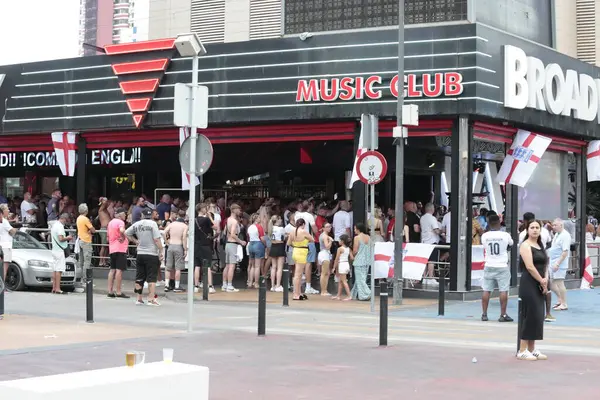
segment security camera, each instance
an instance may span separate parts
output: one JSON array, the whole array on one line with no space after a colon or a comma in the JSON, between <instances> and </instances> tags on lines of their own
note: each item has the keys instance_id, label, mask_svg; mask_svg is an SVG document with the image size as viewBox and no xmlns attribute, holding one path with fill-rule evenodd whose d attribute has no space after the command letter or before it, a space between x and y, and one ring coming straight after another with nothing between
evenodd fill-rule
<instances>
[{"instance_id":1,"label":"security camera","mask_svg":"<svg viewBox=\"0 0 600 400\"><path fill-rule=\"evenodd\" d=\"M299 35L299 39L303 41L307 40L307 39L312 37L313 35L312 33L308 32L304 32Z\"/></svg>"}]
</instances>

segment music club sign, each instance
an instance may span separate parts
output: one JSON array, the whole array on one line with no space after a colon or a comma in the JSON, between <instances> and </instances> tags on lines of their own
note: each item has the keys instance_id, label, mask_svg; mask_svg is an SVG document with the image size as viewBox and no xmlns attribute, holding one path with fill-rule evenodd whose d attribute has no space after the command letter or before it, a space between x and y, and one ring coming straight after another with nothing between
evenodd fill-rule
<instances>
[{"instance_id":1,"label":"music club sign","mask_svg":"<svg viewBox=\"0 0 600 400\"><path fill-rule=\"evenodd\" d=\"M600 125L600 80L571 69L563 70L560 65L553 63L545 65L543 61L535 57L528 56L522 49L509 45L504 45L504 107L520 110L530 108L556 115L560 115L586 121L592 121L597 120Z\"/></svg>"},{"instance_id":2,"label":"music club sign","mask_svg":"<svg viewBox=\"0 0 600 400\"><path fill-rule=\"evenodd\" d=\"M31 167L53 167L58 166L55 151L39 151L37 152L18 152L0 153L0 168L6 168ZM92 150L87 157L87 164L94 165L120 165L139 164L141 161L141 148L126 149Z\"/></svg>"},{"instance_id":3,"label":"music club sign","mask_svg":"<svg viewBox=\"0 0 600 400\"><path fill-rule=\"evenodd\" d=\"M390 80L389 85L383 85L384 79L379 75L372 76L350 76L321 79L299 80L297 85L296 102L327 102L361 100L375 100L383 98L383 90L389 90L394 97L398 98L398 74ZM455 72L445 72L447 73L424 74L420 75L410 74L404 76L404 98L433 98L443 96L458 96L463 93L464 87L462 74Z\"/></svg>"}]
</instances>

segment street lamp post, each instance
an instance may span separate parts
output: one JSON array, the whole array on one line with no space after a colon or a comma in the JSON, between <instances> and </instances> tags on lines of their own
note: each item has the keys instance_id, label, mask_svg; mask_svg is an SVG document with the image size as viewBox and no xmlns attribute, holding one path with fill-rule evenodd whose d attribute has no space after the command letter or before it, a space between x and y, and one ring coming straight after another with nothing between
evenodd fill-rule
<instances>
[{"instance_id":1,"label":"street lamp post","mask_svg":"<svg viewBox=\"0 0 600 400\"><path fill-rule=\"evenodd\" d=\"M194 238L195 228L194 221L196 217L196 184L197 175L196 166L196 158L197 138L198 140L196 118L193 117L196 110L198 91L194 90L198 87L198 71L199 57L207 52L196 34L182 34L177 37L175 44L181 56L188 57L192 57L192 95L189 99L190 131L190 143L191 147L190 156L190 175L189 201L188 218L189 216L188 249L188 259L187 266L188 276L187 289L188 315L187 328L188 332L192 332L193 328L194 275L195 259ZM209 282L205 279L205 285Z\"/></svg>"},{"instance_id":2,"label":"street lamp post","mask_svg":"<svg viewBox=\"0 0 600 400\"><path fill-rule=\"evenodd\" d=\"M404 192L404 134L402 118L404 86L404 0L399 0L398 21L399 25L398 30L398 86L397 109L397 128L402 131L402 137L395 139L396 151L396 169L395 198L394 251L394 272L393 293L394 305L402 305L403 287L402 267L404 222L403 214Z\"/></svg>"}]
</instances>

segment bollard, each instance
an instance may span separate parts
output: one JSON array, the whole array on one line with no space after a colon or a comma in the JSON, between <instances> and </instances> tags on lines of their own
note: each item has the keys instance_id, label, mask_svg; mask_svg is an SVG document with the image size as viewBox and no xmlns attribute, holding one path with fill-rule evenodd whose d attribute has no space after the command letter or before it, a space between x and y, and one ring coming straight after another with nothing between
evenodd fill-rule
<instances>
[{"instance_id":1,"label":"bollard","mask_svg":"<svg viewBox=\"0 0 600 400\"><path fill-rule=\"evenodd\" d=\"M5 287L4 282L0 276L0 319L2 319L4 314L5 304L4 303L5 297L4 299L5 293Z\"/></svg>"},{"instance_id":2,"label":"bollard","mask_svg":"<svg viewBox=\"0 0 600 400\"><path fill-rule=\"evenodd\" d=\"M285 307L289 306L289 275L289 268L288 263L284 264L282 277L283 285L283 304L281 304Z\"/></svg>"},{"instance_id":3,"label":"bollard","mask_svg":"<svg viewBox=\"0 0 600 400\"><path fill-rule=\"evenodd\" d=\"M265 277L261 275L260 278L259 288L258 309L258 336L264 336L266 332L266 281Z\"/></svg>"},{"instance_id":4,"label":"bollard","mask_svg":"<svg viewBox=\"0 0 600 400\"><path fill-rule=\"evenodd\" d=\"M445 285L444 272L443 268L440 268L439 273L440 275L438 283L438 316L444 316L445 310Z\"/></svg>"},{"instance_id":5,"label":"bollard","mask_svg":"<svg viewBox=\"0 0 600 400\"><path fill-rule=\"evenodd\" d=\"M208 278L209 274L209 268L205 260L204 264L203 262L202 273L203 288L202 295L203 301L208 301L209 293L209 282Z\"/></svg>"},{"instance_id":6,"label":"bollard","mask_svg":"<svg viewBox=\"0 0 600 400\"><path fill-rule=\"evenodd\" d=\"M86 270L86 323L94 323L93 308L93 271L91 267Z\"/></svg>"},{"instance_id":7,"label":"bollard","mask_svg":"<svg viewBox=\"0 0 600 400\"><path fill-rule=\"evenodd\" d=\"M380 284L380 302L379 341L379 346L387 346L388 342L388 285L386 280L382 280Z\"/></svg>"},{"instance_id":8,"label":"bollard","mask_svg":"<svg viewBox=\"0 0 600 400\"><path fill-rule=\"evenodd\" d=\"M522 312L522 301L520 297L518 299L518 303L517 324L517 348L516 352L518 353L520 349L520 336L522 328L522 319L523 321Z\"/></svg>"}]
</instances>

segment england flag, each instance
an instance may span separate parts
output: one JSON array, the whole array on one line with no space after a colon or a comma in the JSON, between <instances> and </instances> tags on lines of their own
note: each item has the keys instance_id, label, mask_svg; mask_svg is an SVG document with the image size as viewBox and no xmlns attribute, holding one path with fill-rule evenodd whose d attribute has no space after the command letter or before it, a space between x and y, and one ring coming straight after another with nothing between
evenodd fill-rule
<instances>
[{"instance_id":1,"label":"england flag","mask_svg":"<svg viewBox=\"0 0 600 400\"><path fill-rule=\"evenodd\" d=\"M74 176L76 161L76 132L53 132L51 135L54 148L56 160L63 175L68 176Z\"/></svg>"},{"instance_id":2,"label":"england flag","mask_svg":"<svg viewBox=\"0 0 600 400\"><path fill-rule=\"evenodd\" d=\"M364 137L365 137L363 130L361 125L361 131L359 137L358 149L356 155L353 165L353 168L351 178L348 184L348 189L352 189L354 183L359 180L357 169L357 164L358 160L362 154L368 151L368 149L365 145Z\"/></svg>"},{"instance_id":3,"label":"england flag","mask_svg":"<svg viewBox=\"0 0 600 400\"><path fill-rule=\"evenodd\" d=\"M539 135L523 130L519 130L505 158L497 177L498 182L502 185L509 184L525 187L546 150L551 143L551 139L544 136Z\"/></svg>"},{"instance_id":4,"label":"england flag","mask_svg":"<svg viewBox=\"0 0 600 400\"><path fill-rule=\"evenodd\" d=\"M484 246L480 245L472 245L471 268L471 285L481 287L483 283L484 270L485 260L485 251Z\"/></svg>"},{"instance_id":5,"label":"england flag","mask_svg":"<svg viewBox=\"0 0 600 400\"><path fill-rule=\"evenodd\" d=\"M402 271L403 279L414 280L421 280L429 259L435 247L434 245L417 243L405 243L403 246L403 256ZM393 278L394 274L394 242L380 242L375 244L375 260L374 275L375 279L388 278Z\"/></svg>"},{"instance_id":6,"label":"england flag","mask_svg":"<svg viewBox=\"0 0 600 400\"><path fill-rule=\"evenodd\" d=\"M584 271L580 286L580 289L585 290L591 289L593 284L594 279L592 266L591 264L591 260L587 246L586 247L585 260L585 264Z\"/></svg>"},{"instance_id":7,"label":"england flag","mask_svg":"<svg viewBox=\"0 0 600 400\"><path fill-rule=\"evenodd\" d=\"M588 182L596 181L600 181L600 140L594 140L589 142L587 152L587 168Z\"/></svg>"},{"instance_id":8,"label":"england flag","mask_svg":"<svg viewBox=\"0 0 600 400\"><path fill-rule=\"evenodd\" d=\"M191 186L191 176L185 172L182 167L181 171L182 177L182 190L189 190ZM181 127L179 132L180 147L186 139L190 136L190 132L188 128ZM196 177L194 187L199 184L199 179L200 178Z\"/></svg>"}]
</instances>

